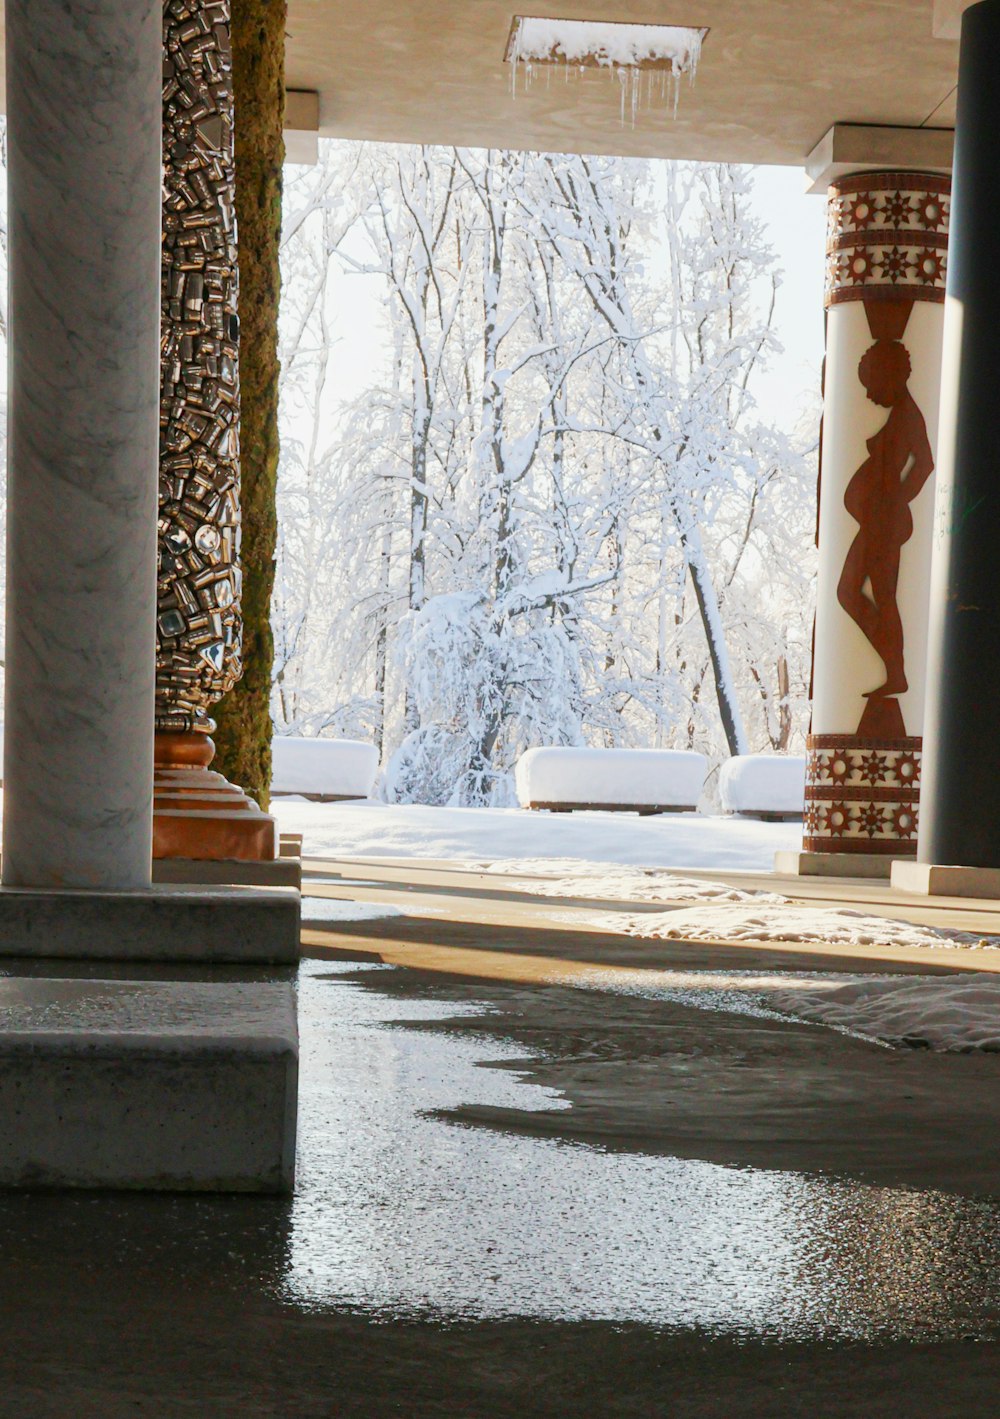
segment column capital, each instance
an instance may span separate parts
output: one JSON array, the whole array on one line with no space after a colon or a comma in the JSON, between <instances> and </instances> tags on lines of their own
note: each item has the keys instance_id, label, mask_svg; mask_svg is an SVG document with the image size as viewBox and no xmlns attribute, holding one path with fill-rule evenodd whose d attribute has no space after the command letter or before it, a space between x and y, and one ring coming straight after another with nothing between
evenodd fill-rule
<instances>
[{"instance_id":1,"label":"column capital","mask_svg":"<svg viewBox=\"0 0 1000 1419\"><path fill-rule=\"evenodd\" d=\"M868 171L913 171L950 174L953 160L954 130L947 128L916 128L846 123L837 123L829 130L805 160L807 193L825 195L832 183L852 174Z\"/></svg>"},{"instance_id":2,"label":"column capital","mask_svg":"<svg viewBox=\"0 0 1000 1419\"><path fill-rule=\"evenodd\" d=\"M286 90L284 133L287 162L299 165L316 166L319 160L319 123L320 109L318 92L303 90Z\"/></svg>"},{"instance_id":3,"label":"column capital","mask_svg":"<svg viewBox=\"0 0 1000 1419\"><path fill-rule=\"evenodd\" d=\"M901 314L902 326L898 334L891 333L892 319L887 317L886 303L925 301L944 303L951 199L951 177L928 172L880 171L846 177L830 184L828 204L826 307L858 300L866 303L873 336L899 340L909 318L909 308Z\"/></svg>"}]
</instances>

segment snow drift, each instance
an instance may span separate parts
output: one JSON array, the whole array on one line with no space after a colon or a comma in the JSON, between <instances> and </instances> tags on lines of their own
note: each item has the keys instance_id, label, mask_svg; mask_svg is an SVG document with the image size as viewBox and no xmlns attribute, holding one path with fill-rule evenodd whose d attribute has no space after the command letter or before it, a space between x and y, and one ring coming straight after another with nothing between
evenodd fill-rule
<instances>
[{"instance_id":1,"label":"snow drift","mask_svg":"<svg viewBox=\"0 0 1000 1419\"><path fill-rule=\"evenodd\" d=\"M792 816L802 815L804 798L805 760L802 756L746 755L732 758L723 763L719 775L719 792L721 807L726 813L776 813Z\"/></svg>"},{"instance_id":2,"label":"snow drift","mask_svg":"<svg viewBox=\"0 0 1000 1419\"><path fill-rule=\"evenodd\" d=\"M538 804L596 805L622 807L638 805L690 809L697 805L707 772L707 759L697 752L549 747L528 750L518 761L515 777L519 804L523 807Z\"/></svg>"},{"instance_id":3,"label":"snow drift","mask_svg":"<svg viewBox=\"0 0 1000 1419\"><path fill-rule=\"evenodd\" d=\"M378 768L378 753L372 745L356 740L276 736L272 742L273 769L272 792L276 794L298 794L316 798L369 798Z\"/></svg>"}]
</instances>

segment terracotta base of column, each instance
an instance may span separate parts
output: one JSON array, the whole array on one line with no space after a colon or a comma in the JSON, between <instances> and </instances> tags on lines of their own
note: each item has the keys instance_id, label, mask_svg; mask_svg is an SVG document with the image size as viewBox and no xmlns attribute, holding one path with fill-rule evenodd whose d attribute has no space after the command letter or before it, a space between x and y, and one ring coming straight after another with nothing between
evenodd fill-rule
<instances>
[{"instance_id":1,"label":"terracotta base of column","mask_svg":"<svg viewBox=\"0 0 1000 1419\"><path fill-rule=\"evenodd\" d=\"M220 774L209 770L216 747L206 734L163 732L155 735L153 851L154 860L177 858L205 861L273 861L278 853L277 823L237 786L231 784Z\"/></svg>"},{"instance_id":2,"label":"terracotta base of column","mask_svg":"<svg viewBox=\"0 0 1000 1419\"><path fill-rule=\"evenodd\" d=\"M891 859L916 855L918 823L922 740L911 737L880 740L846 736L809 736L807 750L803 851L807 854L853 855Z\"/></svg>"}]
</instances>

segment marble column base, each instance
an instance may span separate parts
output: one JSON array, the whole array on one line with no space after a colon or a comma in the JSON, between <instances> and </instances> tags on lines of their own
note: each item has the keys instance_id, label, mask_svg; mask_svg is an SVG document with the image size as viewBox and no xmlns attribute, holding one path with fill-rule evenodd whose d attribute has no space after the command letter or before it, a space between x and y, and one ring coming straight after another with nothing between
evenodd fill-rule
<instances>
[{"instance_id":1,"label":"marble column base","mask_svg":"<svg viewBox=\"0 0 1000 1419\"><path fill-rule=\"evenodd\" d=\"M778 875L843 878L889 879L892 862L891 858L877 854L795 851L781 851L776 853L774 870Z\"/></svg>"},{"instance_id":2,"label":"marble column base","mask_svg":"<svg viewBox=\"0 0 1000 1419\"><path fill-rule=\"evenodd\" d=\"M891 885L894 890L921 896L965 897L989 900L1000 899L1000 869L958 866L936 865L913 861L896 861L892 863Z\"/></svg>"},{"instance_id":3,"label":"marble column base","mask_svg":"<svg viewBox=\"0 0 1000 1419\"><path fill-rule=\"evenodd\" d=\"M0 1112L6 1124L0 1132L0 1188L97 1188L289 1194L293 1187L297 1104L298 1046L294 992L288 984L11 978L0 980Z\"/></svg>"}]
</instances>

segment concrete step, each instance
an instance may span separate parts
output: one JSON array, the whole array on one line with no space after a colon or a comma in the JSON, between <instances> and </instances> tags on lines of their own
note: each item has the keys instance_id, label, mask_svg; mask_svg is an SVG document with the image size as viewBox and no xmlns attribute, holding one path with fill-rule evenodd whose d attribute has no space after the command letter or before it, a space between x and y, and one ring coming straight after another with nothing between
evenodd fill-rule
<instances>
[{"instance_id":1,"label":"concrete step","mask_svg":"<svg viewBox=\"0 0 1000 1419\"><path fill-rule=\"evenodd\" d=\"M293 1186L296 1130L298 1051L295 998L291 985L5 978L0 987L0 1188L113 1188L196 1191L290 1192Z\"/></svg>"},{"instance_id":2,"label":"concrete step","mask_svg":"<svg viewBox=\"0 0 1000 1419\"><path fill-rule=\"evenodd\" d=\"M143 891L116 893L0 888L0 957L35 957L137 961L235 963L239 964L294 963L299 959L300 897L295 888L163 883Z\"/></svg>"}]
</instances>

